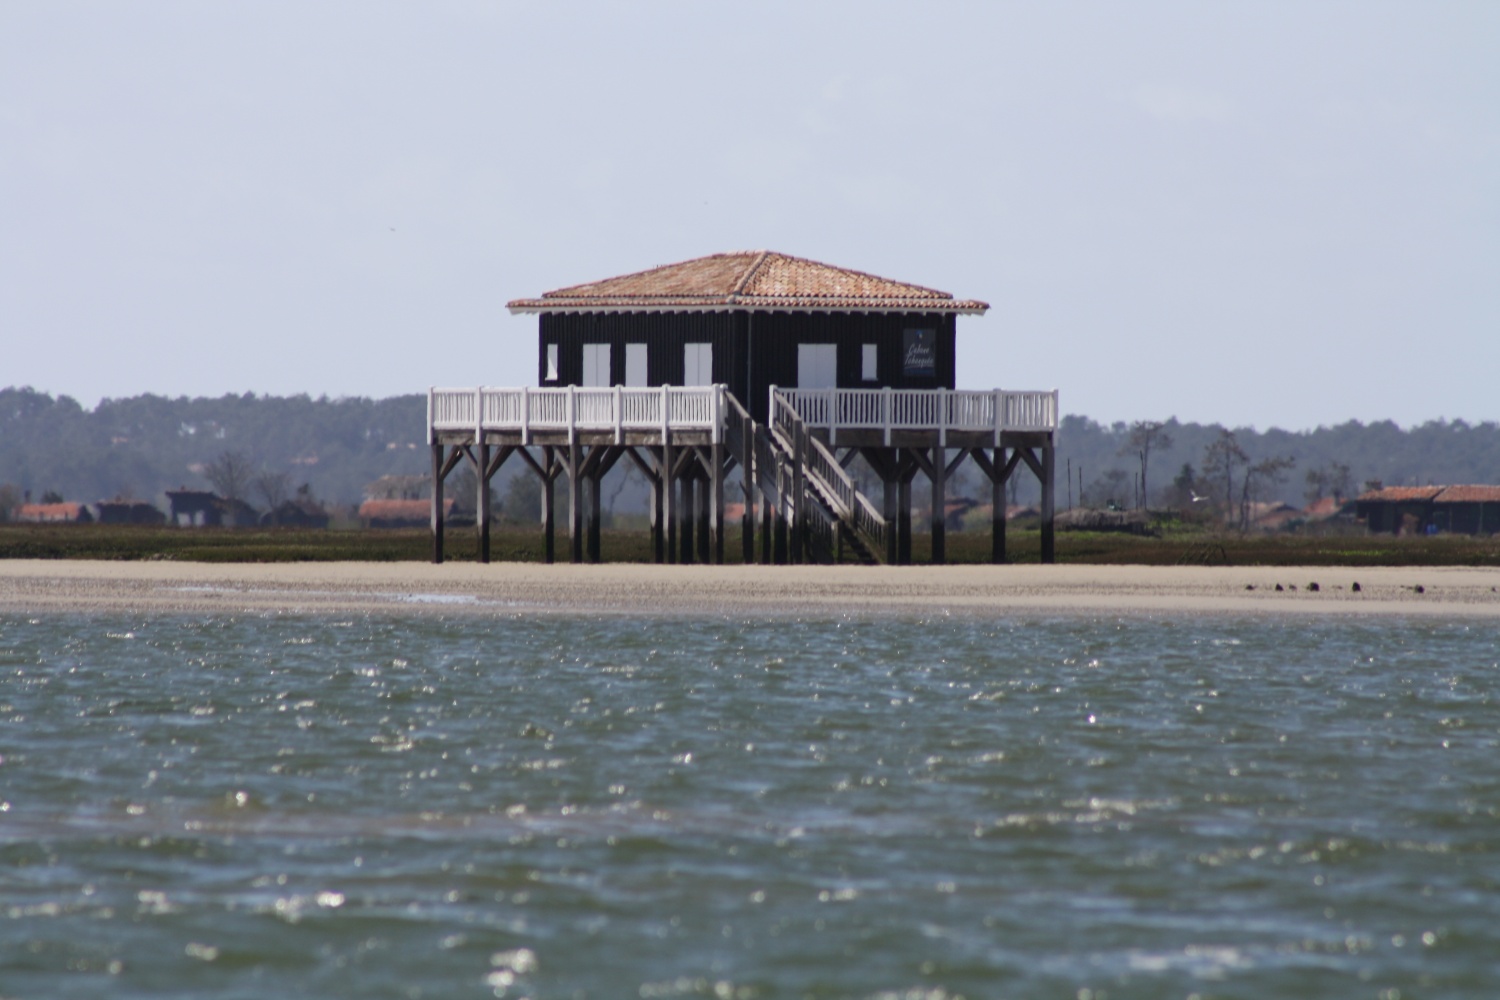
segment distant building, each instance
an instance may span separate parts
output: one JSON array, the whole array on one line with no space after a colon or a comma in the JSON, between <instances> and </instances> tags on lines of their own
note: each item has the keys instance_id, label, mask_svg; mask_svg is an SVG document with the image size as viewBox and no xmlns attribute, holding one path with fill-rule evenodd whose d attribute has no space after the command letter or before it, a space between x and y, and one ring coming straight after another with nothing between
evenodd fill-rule
<instances>
[{"instance_id":1,"label":"distant building","mask_svg":"<svg viewBox=\"0 0 1500 1000\"><path fill-rule=\"evenodd\" d=\"M1500 531L1500 486L1488 485L1457 485L1447 487L1435 498L1433 506L1433 523L1439 531L1468 534L1494 534Z\"/></svg>"},{"instance_id":2,"label":"distant building","mask_svg":"<svg viewBox=\"0 0 1500 1000\"><path fill-rule=\"evenodd\" d=\"M1313 501L1302 512L1305 520L1311 522L1319 522L1333 519L1351 511L1353 507L1352 503L1335 496L1325 496Z\"/></svg>"},{"instance_id":3,"label":"distant building","mask_svg":"<svg viewBox=\"0 0 1500 1000\"><path fill-rule=\"evenodd\" d=\"M170 504L169 521L175 526L207 526L220 524L221 520L216 504L219 498L212 491L189 490L185 487L175 491L169 490L165 493Z\"/></svg>"},{"instance_id":4,"label":"distant building","mask_svg":"<svg viewBox=\"0 0 1500 1000\"><path fill-rule=\"evenodd\" d=\"M322 505L315 501L307 499L285 501L271 511L261 516L261 526L291 527L320 529L328 527L330 519L329 515Z\"/></svg>"},{"instance_id":5,"label":"distant building","mask_svg":"<svg viewBox=\"0 0 1500 1000\"><path fill-rule=\"evenodd\" d=\"M56 502L52 503L23 503L17 513L17 520L26 523L91 523L95 520L85 504L73 502Z\"/></svg>"},{"instance_id":6,"label":"distant building","mask_svg":"<svg viewBox=\"0 0 1500 1000\"><path fill-rule=\"evenodd\" d=\"M361 504L358 514L362 527L378 529L424 527L429 526L431 515L431 504L429 500L368 500ZM443 504L445 517L453 512L454 502L453 498L445 498Z\"/></svg>"},{"instance_id":7,"label":"distant building","mask_svg":"<svg viewBox=\"0 0 1500 1000\"><path fill-rule=\"evenodd\" d=\"M174 491L166 491L170 506L169 521L175 526L209 526L250 527L258 525L260 521L259 514L248 504L241 500L222 498L211 492L184 488Z\"/></svg>"},{"instance_id":8,"label":"distant building","mask_svg":"<svg viewBox=\"0 0 1500 1000\"><path fill-rule=\"evenodd\" d=\"M1356 516L1365 522L1370 532L1405 535L1447 532L1466 534L1493 534L1500 531L1500 485L1460 485L1448 486L1430 485L1421 487L1386 487L1369 490L1355 499Z\"/></svg>"},{"instance_id":9,"label":"distant building","mask_svg":"<svg viewBox=\"0 0 1500 1000\"><path fill-rule=\"evenodd\" d=\"M165 523L166 517L159 508L149 502L117 498L98 501L95 505L98 515L99 524L126 524L159 525Z\"/></svg>"},{"instance_id":10,"label":"distant building","mask_svg":"<svg viewBox=\"0 0 1500 1000\"><path fill-rule=\"evenodd\" d=\"M1266 532L1285 531L1292 525L1305 519L1305 512L1287 503L1280 501L1251 501L1246 505L1245 516L1251 528Z\"/></svg>"},{"instance_id":11,"label":"distant building","mask_svg":"<svg viewBox=\"0 0 1500 1000\"><path fill-rule=\"evenodd\" d=\"M424 499L430 496L431 481L428 475L399 475L387 474L367 484L364 488L364 499L369 500L415 500Z\"/></svg>"}]
</instances>

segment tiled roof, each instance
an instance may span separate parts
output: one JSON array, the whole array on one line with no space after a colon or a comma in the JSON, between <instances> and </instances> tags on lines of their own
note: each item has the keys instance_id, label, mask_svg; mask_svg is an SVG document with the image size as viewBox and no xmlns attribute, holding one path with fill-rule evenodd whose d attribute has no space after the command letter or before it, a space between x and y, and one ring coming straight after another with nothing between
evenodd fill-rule
<instances>
[{"instance_id":1,"label":"tiled roof","mask_svg":"<svg viewBox=\"0 0 1500 1000\"><path fill-rule=\"evenodd\" d=\"M76 502L59 502L55 503L24 503L18 510L18 520L32 522L69 522L77 520L85 513L84 504Z\"/></svg>"},{"instance_id":2,"label":"tiled roof","mask_svg":"<svg viewBox=\"0 0 1500 1000\"><path fill-rule=\"evenodd\" d=\"M1390 487L1365 493L1358 497L1358 502L1415 502L1430 501L1438 503L1500 503L1500 486L1490 485L1464 485L1442 486L1433 485L1420 487Z\"/></svg>"},{"instance_id":3,"label":"tiled roof","mask_svg":"<svg viewBox=\"0 0 1500 1000\"><path fill-rule=\"evenodd\" d=\"M1325 496L1314 501L1307 506L1302 513L1310 518L1323 519L1332 517L1340 513L1345 505L1340 499L1333 496Z\"/></svg>"},{"instance_id":4,"label":"tiled roof","mask_svg":"<svg viewBox=\"0 0 1500 1000\"><path fill-rule=\"evenodd\" d=\"M359 506L358 517L366 518L425 520L430 516L432 503L430 499L422 500L398 500L366 500ZM445 497L443 502L445 514L451 512L455 502L452 497Z\"/></svg>"},{"instance_id":5,"label":"tiled roof","mask_svg":"<svg viewBox=\"0 0 1500 1000\"><path fill-rule=\"evenodd\" d=\"M1436 503L1500 503L1500 486L1488 485L1456 485L1445 487L1435 499Z\"/></svg>"},{"instance_id":6,"label":"tiled roof","mask_svg":"<svg viewBox=\"0 0 1500 1000\"><path fill-rule=\"evenodd\" d=\"M1417 502L1433 500L1445 487L1440 486L1424 486L1422 487L1389 487L1364 493L1357 498L1359 502Z\"/></svg>"},{"instance_id":7,"label":"tiled roof","mask_svg":"<svg viewBox=\"0 0 1500 1000\"><path fill-rule=\"evenodd\" d=\"M949 293L770 251L750 251L714 255L545 293L538 299L518 299L507 304L512 313L682 311L799 311L899 313L922 312L981 314L989 308L986 302L956 299Z\"/></svg>"}]
</instances>

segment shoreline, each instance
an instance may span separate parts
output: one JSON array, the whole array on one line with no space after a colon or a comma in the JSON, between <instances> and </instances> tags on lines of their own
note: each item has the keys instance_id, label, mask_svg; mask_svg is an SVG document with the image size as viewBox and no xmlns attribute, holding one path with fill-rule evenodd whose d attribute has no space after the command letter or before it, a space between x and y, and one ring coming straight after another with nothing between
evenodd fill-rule
<instances>
[{"instance_id":1,"label":"shoreline","mask_svg":"<svg viewBox=\"0 0 1500 1000\"><path fill-rule=\"evenodd\" d=\"M267 563L113 562L78 560L0 560L0 613L112 612L224 614L377 612L501 615L522 614L609 613L782 614L813 613L1088 614L1103 613L1280 615L1341 614L1500 618L1500 568L1418 567L1172 567L1120 565L853 567L849 566L669 566L644 564L544 565L529 563Z\"/></svg>"}]
</instances>

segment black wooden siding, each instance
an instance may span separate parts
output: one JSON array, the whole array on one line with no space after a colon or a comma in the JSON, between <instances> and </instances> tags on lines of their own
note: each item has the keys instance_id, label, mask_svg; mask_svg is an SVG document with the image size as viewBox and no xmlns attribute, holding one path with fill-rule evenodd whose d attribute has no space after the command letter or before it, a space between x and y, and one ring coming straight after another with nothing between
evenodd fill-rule
<instances>
[{"instance_id":1,"label":"black wooden siding","mask_svg":"<svg viewBox=\"0 0 1500 1000\"><path fill-rule=\"evenodd\" d=\"M738 367L733 361L741 352L734 313L639 313L635 314L545 314L540 317L541 342L538 373L539 385L581 384L583 373L583 344L610 343L611 384L625 384L626 343L646 343L649 385L682 384L685 343L712 343L714 381L734 384L731 375ZM546 349L552 342L559 346L558 380L546 381Z\"/></svg>"},{"instance_id":2,"label":"black wooden siding","mask_svg":"<svg viewBox=\"0 0 1500 1000\"><path fill-rule=\"evenodd\" d=\"M748 313L715 312L711 313L631 313L541 314L538 385L565 385L582 383L584 343L610 343L611 384L625 383L625 344L646 343L649 385L682 384L684 344L705 342L713 344L713 382L726 384L759 421L767 418L768 386L796 387L799 343L837 344L837 385L850 388L955 388L956 321L952 314ZM903 333L910 328L936 330L936 371L934 377L906 376L903 372ZM877 380L862 379L863 345L877 344ZM558 379L546 380L546 353L548 344L558 344Z\"/></svg>"}]
</instances>

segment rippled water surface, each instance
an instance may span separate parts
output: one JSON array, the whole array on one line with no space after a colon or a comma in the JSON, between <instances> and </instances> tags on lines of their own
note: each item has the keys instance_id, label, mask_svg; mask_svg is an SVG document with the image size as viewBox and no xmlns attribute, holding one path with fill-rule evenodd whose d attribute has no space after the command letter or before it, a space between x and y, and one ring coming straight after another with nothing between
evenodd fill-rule
<instances>
[{"instance_id":1,"label":"rippled water surface","mask_svg":"<svg viewBox=\"0 0 1500 1000\"><path fill-rule=\"evenodd\" d=\"M1500 642L1491 623L1335 619L1013 618L450 617L430 613L383 617L0 616L0 997L1071 997L1416 997L1500 995Z\"/></svg>"}]
</instances>

